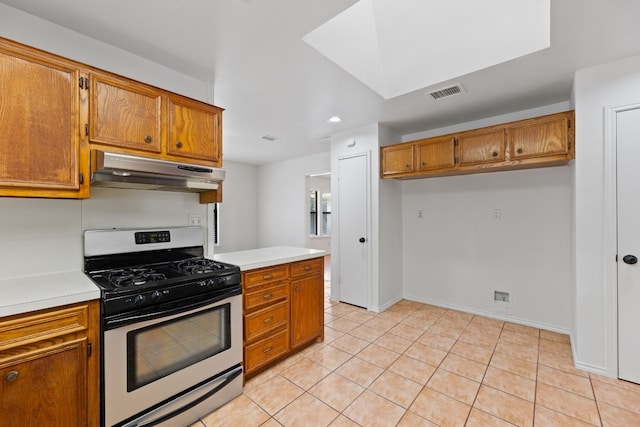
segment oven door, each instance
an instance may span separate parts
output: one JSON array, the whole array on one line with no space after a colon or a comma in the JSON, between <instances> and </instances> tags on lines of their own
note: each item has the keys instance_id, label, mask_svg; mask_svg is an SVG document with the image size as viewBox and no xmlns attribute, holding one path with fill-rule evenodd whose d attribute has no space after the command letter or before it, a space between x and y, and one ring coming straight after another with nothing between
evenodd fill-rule
<instances>
[{"instance_id":1,"label":"oven door","mask_svg":"<svg viewBox=\"0 0 640 427\"><path fill-rule=\"evenodd\" d=\"M200 298L196 301L185 301L185 307L160 307L150 316L144 316L142 321L119 319L120 327L106 326L103 338L103 385L104 425L109 426L183 426L191 423L242 393L242 304L241 295L222 297L218 295L209 302Z\"/></svg>"}]
</instances>

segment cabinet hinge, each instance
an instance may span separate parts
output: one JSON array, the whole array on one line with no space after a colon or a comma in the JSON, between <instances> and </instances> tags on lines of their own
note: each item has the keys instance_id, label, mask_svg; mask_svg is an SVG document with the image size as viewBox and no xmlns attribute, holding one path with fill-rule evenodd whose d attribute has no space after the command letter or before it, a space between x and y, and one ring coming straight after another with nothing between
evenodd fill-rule
<instances>
[{"instance_id":1,"label":"cabinet hinge","mask_svg":"<svg viewBox=\"0 0 640 427\"><path fill-rule=\"evenodd\" d=\"M87 77L80 77L79 80L79 87L82 89L89 89L89 78Z\"/></svg>"},{"instance_id":2,"label":"cabinet hinge","mask_svg":"<svg viewBox=\"0 0 640 427\"><path fill-rule=\"evenodd\" d=\"M84 77L79 77L79 85L80 89L83 89L84 87Z\"/></svg>"},{"instance_id":3,"label":"cabinet hinge","mask_svg":"<svg viewBox=\"0 0 640 427\"><path fill-rule=\"evenodd\" d=\"M454 164L458 164L459 163L459 159L458 157L454 157Z\"/></svg>"},{"instance_id":4,"label":"cabinet hinge","mask_svg":"<svg viewBox=\"0 0 640 427\"><path fill-rule=\"evenodd\" d=\"M456 148L459 144L459 140L458 139L454 139L454 145Z\"/></svg>"},{"instance_id":5,"label":"cabinet hinge","mask_svg":"<svg viewBox=\"0 0 640 427\"><path fill-rule=\"evenodd\" d=\"M91 356L92 352L92 346L91 342L88 342L87 347L87 356Z\"/></svg>"},{"instance_id":6,"label":"cabinet hinge","mask_svg":"<svg viewBox=\"0 0 640 427\"><path fill-rule=\"evenodd\" d=\"M572 125L572 123L570 119L568 121L568 128L570 129Z\"/></svg>"},{"instance_id":7,"label":"cabinet hinge","mask_svg":"<svg viewBox=\"0 0 640 427\"><path fill-rule=\"evenodd\" d=\"M84 126L85 134L85 136L88 136L89 134L89 126L87 122Z\"/></svg>"},{"instance_id":8,"label":"cabinet hinge","mask_svg":"<svg viewBox=\"0 0 640 427\"><path fill-rule=\"evenodd\" d=\"M79 180L80 184L84 184L84 174L81 172L79 175Z\"/></svg>"},{"instance_id":9,"label":"cabinet hinge","mask_svg":"<svg viewBox=\"0 0 640 427\"><path fill-rule=\"evenodd\" d=\"M617 264L618 260L618 256L616 253L615 257L615 261Z\"/></svg>"}]
</instances>

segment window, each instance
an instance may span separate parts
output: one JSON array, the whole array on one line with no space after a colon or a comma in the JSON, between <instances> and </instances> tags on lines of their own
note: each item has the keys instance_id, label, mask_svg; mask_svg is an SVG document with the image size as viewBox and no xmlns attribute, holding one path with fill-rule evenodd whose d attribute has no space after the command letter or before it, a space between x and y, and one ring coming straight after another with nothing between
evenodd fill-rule
<instances>
[{"instance_id":1,"label":"window","mask_svg":"<svg viewBox=\"0 0 640 427\"><path fill-rule=\"evenodd\" d=\"M310 236L327 236L331 234L331 193L322 193L320 196L318 190L311 190L309 196L309 214Z\"/></svg>"}]
</instances>

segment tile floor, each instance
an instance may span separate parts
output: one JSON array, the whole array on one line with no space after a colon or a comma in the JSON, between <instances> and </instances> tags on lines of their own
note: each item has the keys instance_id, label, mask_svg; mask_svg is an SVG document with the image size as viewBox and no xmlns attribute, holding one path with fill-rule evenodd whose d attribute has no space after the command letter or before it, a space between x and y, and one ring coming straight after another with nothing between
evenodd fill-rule
<instances>
[{"instance_id":1,"label":"tile floor","mask_svg":"<svg viewBox=\"0 0 640 427\"><path fill-rule=\"evenodd\" d=\"M618 426L625 427L640 426L640 386L574 369L568 336L480 316L404 300L378 315L349 305L328 301L328 291L325 303L325 342L314 344L246 382L244 394L196 423L191 427L247 426L334 426L482 426Z\"/></svg>"}]
</instances>

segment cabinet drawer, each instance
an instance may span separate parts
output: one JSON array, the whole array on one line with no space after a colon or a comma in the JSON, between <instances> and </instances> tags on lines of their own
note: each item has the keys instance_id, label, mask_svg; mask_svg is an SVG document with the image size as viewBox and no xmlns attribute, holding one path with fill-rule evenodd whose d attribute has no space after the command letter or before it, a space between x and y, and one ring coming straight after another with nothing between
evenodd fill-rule
<instances>
[{"instance_id":1,"label":"cabinet drawer","mask_svg":"<svg viewBox=\"0 0 640 427\"><path fill-rule=\"evenodd\" d=\"M256 369L265 365L271 361L288 352L289 348L289 330L287 329L246 347L245 352L244 365L245 363L245 373L249 373Z\"/></svg>"},{"instance_id":2,"label":"cabinet drawer","mask_svg":"<svg viewBox=\"0 0 640 427\"><path fill-rule=\"evenodd\" d=\"M258 311L244 317L244 325L245 341L250 341L260 336L264 335L281 327L286 325L288 323L289 313L289 305L287 300L282 302Z\"/></svg>"},{"instance_id":3,"label":"cabinet drawer","mask_svg":"<svg viewBox=\"0 0 640 427\"><path fill-rule=\"evenodd\" d=\"M291 264L291 276L292 278L301 276L309 274L316 274L322 272L324 267L324 257L320 257L302 261L296 262Z\"/></svg>"},{"instance_id":4,"label":"cabinet drawer","mask_svg":"<svg viewBox=\"0 0 640 427\"><path fill-rule=\"evenodd\" d=\"M288 298L289 292L289 284L286 282L275 286L271 286L249 293L244 293L244 308L246 312L262 306Z\"/></svg>"},{"instance_id":5,"label":"cabinet drawer","mask_svg":"<svg viewBox=\"0 0 640 427\"><path fill-rule=\"evenodd\" d=\"M254 270L249 271L244 273L244 278L243 282L246 289L270 283L274 283L280 281L288 279L289 273L288 264Z\"/></svg>"}]
</instances>

